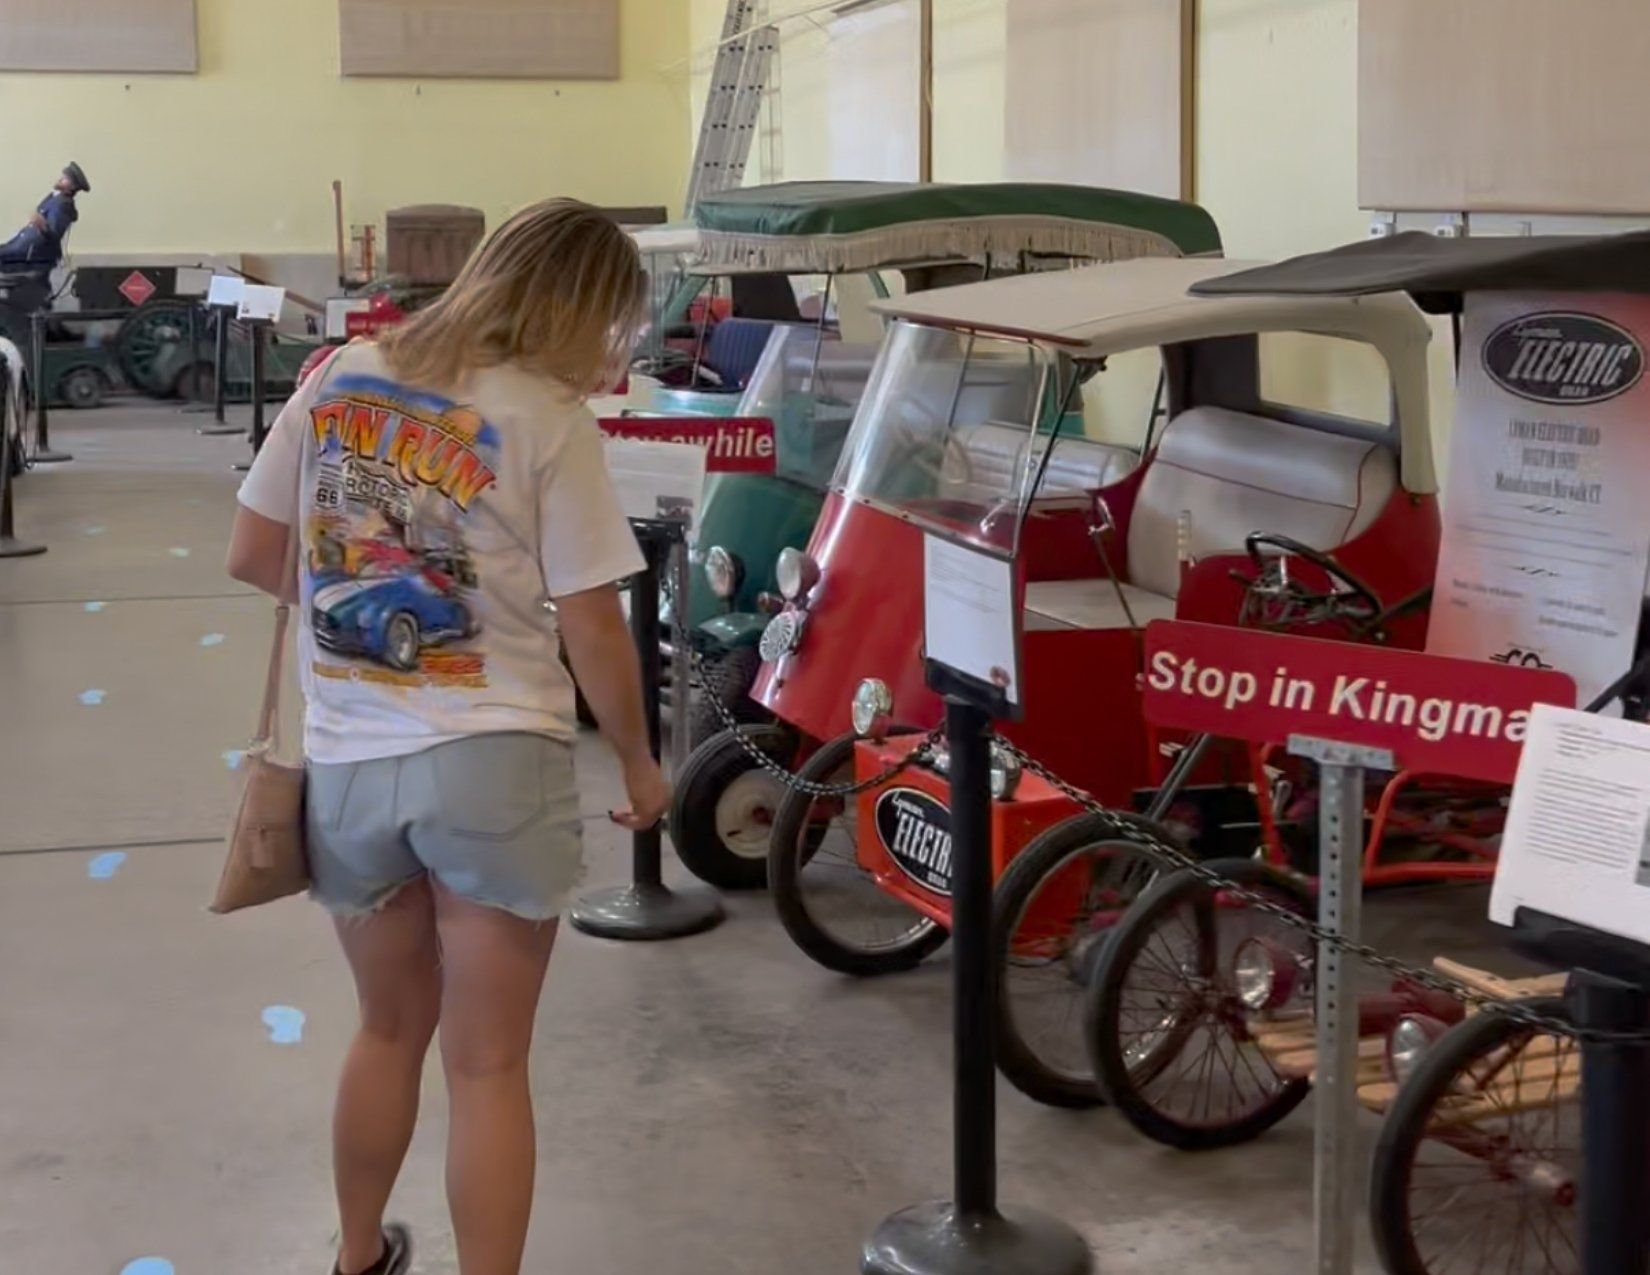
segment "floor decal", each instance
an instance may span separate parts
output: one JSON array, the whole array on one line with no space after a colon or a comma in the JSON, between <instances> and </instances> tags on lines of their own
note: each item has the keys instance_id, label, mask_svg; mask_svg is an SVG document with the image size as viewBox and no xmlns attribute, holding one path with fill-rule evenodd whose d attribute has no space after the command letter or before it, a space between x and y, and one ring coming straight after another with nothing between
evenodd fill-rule
<instances>
[{"instance_id":1,"label":"floor decal","mask_svg":"<svg viewBox=\"0 0 1650 1275\"><path fill-rule=\"evenodd\" d=\"M82 692L79 696L79 702L84 706L99 706L103 704L107 693L103 689L93 688Z\"/></svg>"},{"instance_id":2,"label":"floor decal","mask_svg":"<svg viewBox=\"0 0 1650 1275\"><path fill-rule=\"evenodd\" d=\"M175 1268L170 1261L157 1257L145 1257L134 1260L122 1268L121 1275L175 1275Z\"/></svg>"},{"instance_id":3,"label":"floor decal","mask_svg":"<svg viewBox=\"0 0 1650 1275\"><path fill-rule=\"evenodd\" d=\"M83 608L85 612L93 614L99 613L105 610L107 604L102 601L89 601L85 603Z\"/></svg>"},{"instance_id":4,"label":"floor decal","mask_svg":"<svg viewBox=\"0 0 1650 1275\"><path fill-rule=\"evenodd\" d=\"M108 880L114 876L127 859L127 854L122 851L112 851L97 855L89 862L87 870L88 877L93 880Z\"/></svg>"},{"instance_id":5,"label":"floor decal","mask_svg":"<svg viewBox=\"0 0 1650 1275\"><path fill-rule=\"evenodd\" d=\"M266 1008L262 1014L262 1021L269 1030L271 1043L281 1045L300 1044L306 1019L302 1011L292 1007L276 1005Z\"/></svg>"},{"instance_id":6,"label":"floor decal","mask_svg":"<svg viewBox=\"0 0 1650 1275\"><path fill-rule=\"evenodd\" d=\"M199 638L199 645L204 648L214 647L222 644L226 639L224 634L218 633L209 633Z\"/></svg>"}]
</instances>

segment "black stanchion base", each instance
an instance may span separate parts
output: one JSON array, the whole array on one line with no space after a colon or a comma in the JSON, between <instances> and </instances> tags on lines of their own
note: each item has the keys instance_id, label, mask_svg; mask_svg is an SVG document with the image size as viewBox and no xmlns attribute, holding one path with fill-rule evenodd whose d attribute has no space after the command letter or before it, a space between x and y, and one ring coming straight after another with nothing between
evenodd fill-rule
<instances>
[{"instance_id":1,"label":"black stanchion base","mask_svg":"<svg viewBox=\"0 0 1650 1275\"><path fill-rule=\"evenodd\" d=\"M47 552L47 546L20 541L12 537L0 537L0 559L32 556L36 556Z\"/></svg>"},{"instance_id":2,"label":"black stanchion base","mask_svg":"<svg viewBox=\"0 0 1650 1275\"><path fill-rule=\"evenodd\" d=\"M31 464L49 464L69 462L73 460L73 455L48 448L34 452L30 458Z\"/></svg>"},{"instance_id":3,"label":"black stanchion base","mask_svg":"<svg viewBox=\"0 0 1650 1275\"><path fill-rule=\"evenodd\" d=\"M594 936L622 940L657 940L685 936L711 929L724 919L723 907L714 892L704 889L673 890L666 886L631 884L588 894L576 902L568 918L577 929Z\"/></svg>"},{"instance_id":4,"label":"black stanchion base","mask_svg":"<svg viewBox=\"0 0 1650 1275\"><path fill-rule=\"evenodd\" d=\"M228 424L229 423L219 424L214 423L200 427L196 430L199 435L212 437L238 435L243 437L247 436L248 431L244 426ZM184 412L191 410L185 407Z\"/></svg>"},{"instance_id":5,"label":"black stanchion base","mask_svg":"<svg viewBox=\"0 0 1650 1275\"><path fill-rule=\"evenodd\" d=\"M886 1218L865 1246L860 1264L863 1275L1085 1275L1093 1269L1091 1252L1081 1236L1063 1222L1031 1210L1012 1209L1007 1215L961 1216L950 1201L939 1201L912 1207Z\"/></svg>"}]
</instances>

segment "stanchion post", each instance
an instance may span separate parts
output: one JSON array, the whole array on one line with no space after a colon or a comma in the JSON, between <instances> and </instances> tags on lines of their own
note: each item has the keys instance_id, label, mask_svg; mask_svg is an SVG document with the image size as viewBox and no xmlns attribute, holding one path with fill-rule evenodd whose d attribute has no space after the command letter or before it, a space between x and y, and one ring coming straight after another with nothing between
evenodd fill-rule
<instances>
[{"instance_id":1,"label":"stanchion post","mask_svg":"<svg viewBox=\"0 0 1650 1275\"><path fill-rule=\"evenodd\" d=\"M946 695L952 851L953 1053L953 1199L916 1205L888 1217L865 1244L860 1268L865 1275L1082 1275L1092 1268L1092 1256L1082 1236L1058 1220L1029 1210L1000 1210L997 1198L995 1039L997 988L990 969L993 879L990 817L991 713L967 693ZM931 686L935 684L935 665L929 664Z\"/></svg>"},{"instance_id":2,"label":"stanchion post","mask_svg":"<svg viewBox=\"0 0 1650 1275\"><path fill-rule=\"evenodd\" d=\"M47 311L36 311L31 317L35 422L35 445L32 461L37 464L63 463L73 459L72 455L52 449L49 439L49 403L50 391L46 381Z\"/></svg>"},{"instance_id":3,"label":"stanchion post","mask_svg":"<svg viewBox=\"0 0 1650 1275\"><path fill-rule=\"evenodd\" d=\"M1582 1163L1580 1197L1583 1269L1587 1275L1644 1275L1650 1268L1650 1214L1644 1208L1644 1185L1650 1172L1650 1047L1640 1041L1588 1039L1582 1043ZM1650 998L1641 986L1586 969L1577 969L1570 978L1567 997L1576 1026L1596 1032L1643 1032L1650 1021Z\"/></svg>"},{"instance_id":4,"label":"stanchion post","mask_svg":"<svg viewBox=\"0 0 1650 1275\"><path fill-rule=\"evenodd\" d=\"M19 541L14 534L13 443L13 432L8 423L10 418L9 403L11 372L4 359L0 359L0 559L40 555L46 552L46 545Z\"/></svg>"},{"instance_id":5,"label":"stanchion post","mask_svg":"<svg viewBox=\"0 0 1650 1275\"><path fill-rule=\"evenodd\" d=\"M662 829L658 826L632 834L632 880L628 885L589 893L577 900L569 918L575 927L594 936L623 940L656 940L698 933L719 924L725 914L714 892L699 888L673 890L662 882ZM642 672L644 704L651 750L656 760L661 754L660 686L662 667L660 647L659 590L672 548L684 534L679 522L638 522L634 524L646 564L644 571L632 580L630 591L630 621Z\"/></svg>"},{"instance_id":6,"label":"stanchion post","mask_svg":"<svg viewBox=\"0 0 1650 1275\"><path fill-rule=\"evenodd\" d=\"M254 456L261 448L266 436L265 413L265 351L266 323L256 319L250 323L251 359L251 407L252 411L251 440Z\"/></svg>"},{"instance_id":7,"label":"stanchion post","mask_svg":"<svg viewBox=\"0 0 1650 1275\"><path fill-rule=\"evenodd\" d=\"M1352 1272L1354 1225L1362 1201L1358 1129L1357 1083L1359 1009L1354 967L1339 945L1327 937L1319 940L1316 961L1316 1029L1317 1067L1314 1088L1314 1242L1316 1275L1348 1275ZM1355 942L1360 932L1362 896L1363 813L1366 769L1393 770L1397 767L1390 751L1295 735L1289 741L1289 751L1319 763L1319 925L1326 935Z\"/></svg>"},{"instance_id":8,"label":"stanchion post","mask_svg":"<svg viewBox=\"0 0 1650 1275\"><path fill-rule=\"evenodd\" d=\"M219 426L226 424L226 410L229 356L230 318L230 308L225 306L216 307L217 323L214 335L214 419Z\"/></svg>"},{"instance_id":9,"label":"stanchion post","mask_svg":"<svg viewBox=\"0 0 1650 1275\"><path fill-rule=\"evenodd\" d=\"M685 539L675 543L671 556L674 604L672 610L672 710L669 772L673 781L681 774L691 749L691 632L689 624L690 557Z\"/></svg>"}]
</instances>

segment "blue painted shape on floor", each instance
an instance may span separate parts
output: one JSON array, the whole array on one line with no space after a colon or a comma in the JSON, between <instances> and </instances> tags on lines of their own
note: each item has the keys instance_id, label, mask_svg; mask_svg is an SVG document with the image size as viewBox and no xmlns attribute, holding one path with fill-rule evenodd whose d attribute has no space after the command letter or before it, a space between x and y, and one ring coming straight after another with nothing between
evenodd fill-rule
<instances>
[{"instance_id":1,"label":"blue painted shape on floor","mask_svg":"<svg viewBox=\"0 0 1650 1275\"><path fill-rule=\"evenodd\" d=\"M226 639L224 634L218 633L209 633L199 638L199 645L204 648L214 647L222 644Z\"/></svg>"},{"instance_id":2,"label":"blue painted shape on floor","mask_svg":"<svg viewBox=\"0 0 1650 1275\"><path fill-rule=\"evenodd\" d=\"M102 601L89 601L85 603L83 608L85 612L93 614L100 613L105 609L107 604Z\"/></svg>"},{"instance_id":3,"label":"blue painted shape on floor","mask_svg":"<svg viewBox=\"0 0 1650 1275\"><path fill-rule=\"evenodd\" d=\"M121 1275L175 1275L174 1265L166 1259L157 1257L143 1257L130 1262L122 1268Z\"/></svg>"},{"instance_id":4,"label":"blue painted shape on floor","mask_svg":"<svg viewBox=\"0 0 1650 1275\"><path fill-rule=\"evenodd\" d=\"M84 529L85 536L98 536L104 534L107 528L98 524L93 526L89 526Z\"/></svg>"},{"instance_id":5,"label":"blue painted shape on floor","mask_svg":"<svg viewBox=\"0 0 1650 1275\"><path fill-rule=\"evenodd\" d=\"M262 1014L262 1021L269 1030L271 1042L278 1045L300 1044L306 1019L302 1011L289 1006L274 1005L266 1008Z\"/></svg>"},{"instance_id":6,"label":"blue painted shape on floor","mask_svg":"<svg viewBox=\"0 0 1650 1275\"><path fill-rule=\"evenodd\" d=\"M245 757L245 750L237 749L230 749L224 751L221 755L227 770L235 771L239 769Z\"/></svg>"},{"instance_id":7,"label":"blue painted shape on floor","mask_svg":"<svg viewBox=\"0 0 1650 1275\"><path fill-rule=\"evenodd\" d=\"M127 853L120 851L112 851L97 855L89 862L87 870L88 877L93 880L106 880L112 878L128 858Z\"/></svg>"},{"instance_id":8,"label":"blue painted shape on floor","mask_svg":"<svg viewBox=\"0 0 1650 1275\"><path fill-rule=\"evenodd\" d=\"M190 556L190 550L185 547L173 547L168 550L169 554L175 558L183 559Z\"/></svg>"},{"instance_id":9,"label":"blue painted shape on floor","mask_svg":"<svg viewBox=\"0 0 1650 1275\"><path fill-rule=\"evenodd\" d=\"M100 706L104 701L106 693L103 689L93 688L82 692L79 696L79 702L84 706Z\"/></svg>"}]
</instances>

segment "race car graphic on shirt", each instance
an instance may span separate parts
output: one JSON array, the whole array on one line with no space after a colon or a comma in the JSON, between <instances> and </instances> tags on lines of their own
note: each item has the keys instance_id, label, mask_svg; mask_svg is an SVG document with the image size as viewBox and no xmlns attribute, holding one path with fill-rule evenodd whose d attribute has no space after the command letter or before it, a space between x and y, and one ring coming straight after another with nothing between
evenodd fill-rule
<instances>
[{"instance_id":1,"label":"race car graphic on shirt","mask_svg":"<svg viewBox=\"0 0 1650 1275\"><path fill-rule=\"evenodd\" d=\"M470 514L495 482L500 442L496 431L472 409L374 377L344 375L335 379L310 414L316 455L307 541L310 627L319 650L344 661L318 659L312 669L318 676L367 680L401 686L487 687L485 656L473 641L481 632L476 599L479 582L465 533Z\"/></svg>"}]
</instances>

